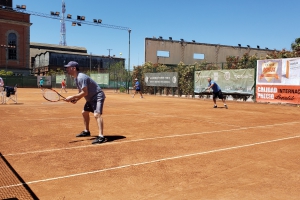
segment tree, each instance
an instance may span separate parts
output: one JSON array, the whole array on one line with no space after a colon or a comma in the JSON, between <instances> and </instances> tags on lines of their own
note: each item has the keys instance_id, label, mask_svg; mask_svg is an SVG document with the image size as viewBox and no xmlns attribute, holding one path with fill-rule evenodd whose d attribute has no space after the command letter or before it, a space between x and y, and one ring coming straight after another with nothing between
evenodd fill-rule
<instances>
[{"instance_id":1,"label":"tree","mask_svg":"<svg viewBox=\"0 0 300 200\"><path fill-rule=\"evenodd\" d=\"M299 51L300 47L300 38L296 38L295 40L296 41L292 43L291 46L292 50L295 51Z\"/></svg>"}]
</instances>

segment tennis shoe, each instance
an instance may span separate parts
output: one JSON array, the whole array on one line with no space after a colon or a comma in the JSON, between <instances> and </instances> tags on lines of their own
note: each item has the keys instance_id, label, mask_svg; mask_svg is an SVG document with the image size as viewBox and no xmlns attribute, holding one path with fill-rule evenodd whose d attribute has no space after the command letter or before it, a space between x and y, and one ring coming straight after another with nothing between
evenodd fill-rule
<instances>
[{"instance_id":1,"label":"tennis shoe","mask_svg":"<svg viewBox=\"0 0 300 200\"><path fill-rule=\"evenodd\" d=\"M98 144L106 142L105 141L105 137L101 136L97 136L96 139L91 143L94 144Z\"/></svg>"},{"instance_id":2,"label":"tennis shoe","mask_svg":"<svg viewBox=\"0 0 300 200\"><path fill-rule=\"evenodd\" d=\"M83 131L79 134L75 136L78 137L85 137L90 136L90 131L84 132L86 131Z\"/></svg>"},{"instance_id":3,"label":"tennis shoe","mask_svg":"<svg viewBox=\"0 0 300 200\"><path fill-rule=\"evenodd\" d=\"M227 109L228 109L228 106L226 105L223 106Z\"/></svg>"},{"instance_id":4,"label":"tennis shoe","mask_svg":"<svg viewBox=\"0 0 300 200\"><path fill-rule=\"evenodd\" d=\"M217 104L216 106L215 104L213 108L217 108Z\"/></svg>"}]
</instances>

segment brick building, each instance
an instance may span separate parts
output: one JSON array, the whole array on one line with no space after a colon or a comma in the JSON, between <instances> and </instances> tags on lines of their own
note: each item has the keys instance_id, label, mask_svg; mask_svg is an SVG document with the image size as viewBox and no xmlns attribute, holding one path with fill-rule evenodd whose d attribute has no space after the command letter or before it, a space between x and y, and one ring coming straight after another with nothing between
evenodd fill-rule
<instances>
[{"instance_id":1,"label":"brick building","mask_svg":"<svg viewBox=\"0 0 300 200\"><path fill-rule=\"evenodd\" d=\"M30 19L30 15L22 12L18 12L12 9L12 0L1 0L0 3L0 57L0 70L11 71L16 75L29 75L30 73L30 37L30 25L31 27Z\"/></svg>"}]
</instances>

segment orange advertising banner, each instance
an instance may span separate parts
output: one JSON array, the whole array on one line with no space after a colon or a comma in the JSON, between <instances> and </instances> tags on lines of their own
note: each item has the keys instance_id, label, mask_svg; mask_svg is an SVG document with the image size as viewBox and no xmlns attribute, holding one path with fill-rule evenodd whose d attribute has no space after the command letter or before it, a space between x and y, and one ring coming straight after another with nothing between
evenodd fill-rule
<instances>
[{"instance_id":1,"label":"orange advertising banner","mask_svg":"<svg viewBox=\"0 0 300 200\"><path fill-rule=\"evenodd\" d=\"M268 102L285 103L296 104L300 104L300 86L282 85L256 85L256 100L259 102Z\"/></svg>"}]
</instances>

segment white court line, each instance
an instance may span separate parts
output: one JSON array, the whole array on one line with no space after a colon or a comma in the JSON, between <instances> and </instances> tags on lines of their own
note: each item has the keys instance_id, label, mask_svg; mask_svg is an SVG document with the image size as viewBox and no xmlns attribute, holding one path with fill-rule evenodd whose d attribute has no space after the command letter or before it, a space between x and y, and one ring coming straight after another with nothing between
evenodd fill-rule
<instances>
[{"instance_id":1,"label":"white court line","mask_svg":"<svg viewBox=\"0 0 300 200\"><path fill-rule=\"evenodd\" d=\"M91 174L115 170L137 166L156 163L165 161L178 159L185 158L193 156L197 156L207 154L225 151L232 150L249 147L259 145L288 140L298 138L300 138L300 134L296 136L290 137L273 140L266 141L237 146L212 150L208 151L189 154L178 156L164 158L145 162L131 164L119 166L103 169L93 171L74 174L72 174L64 176L55 177L51 178L32 181L12 185L4 186L0 187L0 189L15 187L19 186L32 184L37 183L52 181L56 180L63 179L80 176Z\"/></svg>"},{"instance_id":2,"label":"white court line","mask_svg":"<svg viewBox=\"0 0 300 200\"><path fill-rule=\"evenodd\" d=\"M296 124L300 123L300 122L287 122L289 123L274 124L261 126L245 127L230 129L224 130L210 131L194 133L184 134L180 134L174 135L164 136L149 138L144 138L132 140L125 141L119 142L114 142L106 143L99 145L88 145L72 147L63 148L53 149L34 151L25 152L19 153L13 153L2 155L4 157L22 155L33 154L38 153L42 153L58 151L66 150L77 149L93 147L97 147L105 145L112 145L126 143L130 143L142 141L153 140L162 139L179 137L183 137L197 135L207 134L218 133L236 131L251 129L262 128L267 128L277 126L281 126L291 124Z\"/></svg>"},{"instance_id":3,"label":"white court line","mask_svg":"<svg viewBox=\"0 0 300 200\"><path fill-rule=\"evenodd\" d=\"M74 119L78 119L78 118L82 119L82 116L77 116L79 117L60 117L52 118L48 117L42 118L36 119L38 118L33 119L36 121L37 120L42 121L46 120L44 121L53 120L61 120ZM32 118L25 118L23 119L14 119L14 121L32 121ZM127 115L131 115L129 116L136 115L143 115L143 116L146 114L122 114L122 116ZM11 119L5 119L1 120L1 122L6 121L11 121ZM121 116L116 114L114 115L106 115L103 117L108 116ZM28 117L30 117L29 115Z\"/></svg>"}]
</instances>

